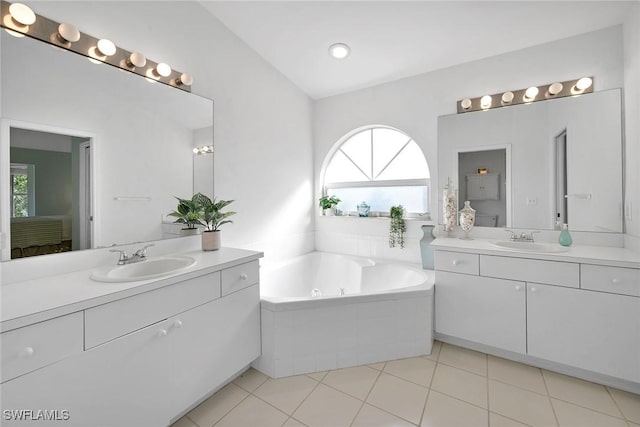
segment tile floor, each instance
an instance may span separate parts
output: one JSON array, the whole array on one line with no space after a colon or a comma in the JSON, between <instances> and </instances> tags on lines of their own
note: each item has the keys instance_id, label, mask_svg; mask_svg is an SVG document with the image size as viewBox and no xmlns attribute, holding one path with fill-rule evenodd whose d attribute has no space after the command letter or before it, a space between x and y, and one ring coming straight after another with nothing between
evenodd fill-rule
<instances>
[{"instance_id":1,"label":"tile floor","mask_svg":"<svg viewBox=\"0 0 640 427\"><path fill-rule=\"evenodd\" d=\"M370 427L441 426L500 427L513 426L640 427L640 396L466 349L436 342L431 355L273 380L252 368L175 423L172 427L259 427L282 426Z\"/></svg>"}]
</instances>

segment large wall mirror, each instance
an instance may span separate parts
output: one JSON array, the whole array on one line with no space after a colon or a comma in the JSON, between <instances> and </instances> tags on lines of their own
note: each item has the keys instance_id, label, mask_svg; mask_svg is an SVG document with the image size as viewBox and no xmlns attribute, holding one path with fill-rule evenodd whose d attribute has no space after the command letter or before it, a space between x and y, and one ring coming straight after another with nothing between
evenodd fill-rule
<instances>
[{"instance_id":1,"label":"large wall mirror","mask_svg":"<svg viewBox=\"0 0 640 427\"><path fill-rule=\"evenodd\" d=\"M177 204L173 196L190 197L195 189L213 195L213 155L196 156L192 150L199 145L213 145L213 101L101 63L90 62L87 58L27 37L16 38L3 31L1 37L1 91L0 188L1 230L4 241L1 260L52 252L84 249L160 239L169 236L162 224Z\"/></svg>"},{"instance_id":2,"label":"large wall mirror","mask_svg":"<svg viewBox=\"0 0 640 427\"><path fill-rule=\"evenodd\" d=\"M622 233L623 229L622 206L623 202L621 90L615 89L583 95L470 113L442 116L438 123L438 149L439 183L446 183L450 177L459 193L461 206L464 200L470 200L481 221L478 225L482 226L548 230L557 228L559 224L568 223L573 231Z\"/></svg>"}]
</instances>

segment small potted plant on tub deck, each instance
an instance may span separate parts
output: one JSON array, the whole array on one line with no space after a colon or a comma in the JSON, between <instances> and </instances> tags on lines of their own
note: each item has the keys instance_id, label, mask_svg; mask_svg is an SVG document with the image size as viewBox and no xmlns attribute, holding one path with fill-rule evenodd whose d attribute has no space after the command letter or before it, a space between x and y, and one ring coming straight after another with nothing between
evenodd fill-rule
<instances>
[{"instance_id":1,"label":"small potted plant on tub deck","mask_svg":"<svg viewBox=\"0 0 640 427\"><path fill-rule=\"evenodd\" d=\"M206 228L202 233L202 249L205 251L211 251L218 250L221 246L221 233L219 229L222 225L233 222L227 218L237 213L233 211L221 212L224 208L233 202L233 200L212 200L207 196L199 193L194 196L198 201L201 208L200 213L199 223Z\"/></svg>"},{"instance_id":2,"label":"small potted plant on tub deck","mask_svg":"<svg viewBox=\"0 0 640 427\"><path fill-rule=\"evenodd\" d=\"M181 236L186 236L198 234L198 230L196 227L200 222L200 209L199 202L195 195L190 199L183 199L178 197L174 197L178 200L178 205L176 210L167 215L178 218L173 222L183 224L187 227L182 228L180 232Z\"/></svg>"},{"instance_id":3,"label":"small potted plant on tub deck","mask_svg":"<svg viewBox=\"0 0 640 427\"><path fill-rule=\"evenodd\" d=\"M323 211L324 215L330 216L335 214L335 206L339 204L342 201L338 197L334 196L330 196L326 195L327 196L322 196L319 200L319 205Z\"/></svg>"}]
</instances>

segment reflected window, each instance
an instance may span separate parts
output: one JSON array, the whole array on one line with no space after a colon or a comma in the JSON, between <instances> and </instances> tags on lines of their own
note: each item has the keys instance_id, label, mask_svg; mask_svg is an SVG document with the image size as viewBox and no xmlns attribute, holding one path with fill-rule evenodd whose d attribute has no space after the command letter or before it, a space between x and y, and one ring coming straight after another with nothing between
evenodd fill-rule
<instances>
[{"instance_id":1,"label":"reflected window","mask_svg":"<svg viewBox=\"0 0 640 427\"><path fill-rule=\"evenodd\" d=\"M324 187L326 195L336 195L341 201L337 208L343 211L354 211L360 202L365 201L371 206L371 210L385 214L389 212L391 206L402 204L408 213L421 214L429 212L429 195L430 177L428 165L421 149L413 139L399 130L383 127L370 127L346 138L334 153L326 168L324 178Z\"/></svg>"},{"instance_id":2,"label":"reflected window","mask_svg":"<svg viewBox=\"0 0 640 427\"><path fill-rule=\"evenodd\" d=\"M29 201L30 197L30 187L33 187L30 177L29 169L29 165L23 164L11 164L10 168L11 192L11 217L29 217L34 207L30 205Z\"/></svg>"}]
</instances>

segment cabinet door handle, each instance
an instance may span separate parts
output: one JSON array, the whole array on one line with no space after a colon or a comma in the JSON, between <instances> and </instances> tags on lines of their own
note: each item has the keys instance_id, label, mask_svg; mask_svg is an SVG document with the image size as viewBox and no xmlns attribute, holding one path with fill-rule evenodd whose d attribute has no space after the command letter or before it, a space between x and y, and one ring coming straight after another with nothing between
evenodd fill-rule
<instances>
[{"instance_id":1,"label":"cabinet door handle","mask_svg":"<svg viewBox=\"0 0 640 427\"><path fill-rule=\"evenodd\" d=\"M159 331L158 329L157 335L158 337L162 337L166 336L168 332L167 331L166 329L160 329Z\"/></svg>"},{"instance_id":2,"label":"cabinet door handle","mask_svg":"<svg viewBox=\"0 0 640 427\"><path fill-rule=\"evenodd\" d=\"M181 320L177 319L176 319L173 324L174 329L175 328L179 328L182 327L183 323Z\"/></svg>"},{"instance_id":3,"label":"cabinet door handle","mask_svg":"<svg viewBox=\"0 0 640 427\"><path fill-rule=\"evenodd\" d=\"M534 293L538 292L538 289L536 287L532 287L530 288L532 293Z\"/></svg>"},{"instance_id":4,"label":"cabinet door handle","mask_svg":"<svg viewBox=\"0 0 640 427\"><path fill-rule=\"evenodd\" d=\"M516 291L520 291L522 290L522 286L520 285L516 285L515 288Z\"/></svg>"},{"instance_id":5,"label":"cabinet door handle","mask_svg":"<svg viewBox=\"0 0 640 427\"><path fill-rule=\"evenodd\" d=\"M240 279L242 280L246 280L248 279L248 275L246 273L242 273L241 275L240 273Z\"/></svg>"},{"instance_id":6,"label":"cabinet door handle","mask_svg":"<svg viewBox=\"0 0 640 427\"><path fill-rule=\"evenodd\" d=\"M456 266L462 263L461 261L457 260L453 260L452 263L453 266Z\"/></svg>"},{"instance_id":7,"label":"cabinet door handle","mask_svg":"<svg viewBox=\"0 0 640 427\"><path fill-rule=\"evenodd\" d=\"M611 281L612 284L617 284L622 283L622 280L618 278L612 278Z\"/></svg>"},{"instance_id":8,"label":"cabinet door handle","mask_svg":"<svg viewBox=\"0 0 640 427\"><path fill-rule=\"evenodd\" d=\"M32 347L26 347L20 352L20 356L24 358L28 358L34 355L34 348Z\"/></svg>"}]
</instances>

